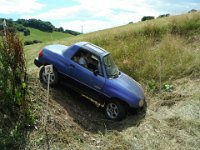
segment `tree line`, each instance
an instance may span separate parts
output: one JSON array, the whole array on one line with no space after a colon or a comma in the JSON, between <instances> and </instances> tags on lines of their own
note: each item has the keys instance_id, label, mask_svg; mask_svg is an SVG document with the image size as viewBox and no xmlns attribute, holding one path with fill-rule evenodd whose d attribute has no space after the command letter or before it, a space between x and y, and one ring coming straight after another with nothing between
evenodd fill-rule
<instances>
[{"instance_id":1,"label":"tree line","mask_svg":"<svg viewBox=\"0 0 200 150\"><path fill-rule=\"evenodd\" d=\"M55 27L49 22L48 21L44 21L37 19L19 19L15 22L22 25L26 27L30 27L33 28L38 29L45 32L53 32Z\"/></svg>"},{"instance_id":2,"label":"tree line","mask_svg":"<svg viewBox=\"0 0 200 150\"><path fill-rule=\"evenodd\" d=\"M20 24L26 27L30 27L46 32L52 32L54 31L66 33L74 35L78 35L82 33L70 30L64 30L63 27L56 28L51 22L47 21L43 21L39 19L19 19L16 21L19 25Z\"/></svg>"},{"instance_id":3,"label":"tree line","mask_svg":"<svg viewBox=\"0 0 200 150\"><path fill-rule=\"evenodd\" d=\"M30 35L30 31L27 27L35 28L36 29L40 30L44 32L50 32L50 33L55 31L60 32L67 33L73 35L78 35L82 33L71 30L64 30L63 27L56 28L51 22L47 21L43 21L39 19L19 19L15 21L14 21L11 19L5 19L6 21L7 27L8 25L9 30L12 30L12 32L19 31L24 33L24 36ZM3 24L3 22L4 18L0 18L0 24ZM0 26L0 30L3 30L3 26L1 25Z\"/></svg>"},{"instance_id":4,"label":"tree line","mask_svg":"<svg viewBox=\"0 0 200 150\"><path fill-rule=\"evenodd\" d=\"M143 16L141 19L141 21L143 21L155 19L155 17L153 16ZM158 16L157 18L161 18L170 16L170 15L168 12L167 14L163 14ZM193 13L198 11L195 9L190 9L192 10L188 11L188 13ZM129 22L129 24L132 24L134 22Z\"/></svg>"}]
</instances>

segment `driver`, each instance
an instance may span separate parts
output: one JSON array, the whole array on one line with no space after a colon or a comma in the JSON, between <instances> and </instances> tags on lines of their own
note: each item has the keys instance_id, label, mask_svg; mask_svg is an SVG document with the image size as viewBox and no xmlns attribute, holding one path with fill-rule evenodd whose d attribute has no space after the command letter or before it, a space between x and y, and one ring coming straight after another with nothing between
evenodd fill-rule
<instances>
[{"instance_id":1,"label":"driver","mask_svg":"<svg viewBox=\"0 0 200 150\"><path fill-rule=\"evenodd\" d=\"M85 55L83 52L81 52L80 57L78 61L79 64L87 68L86 56Z\"/></svg>"}]
</instances>

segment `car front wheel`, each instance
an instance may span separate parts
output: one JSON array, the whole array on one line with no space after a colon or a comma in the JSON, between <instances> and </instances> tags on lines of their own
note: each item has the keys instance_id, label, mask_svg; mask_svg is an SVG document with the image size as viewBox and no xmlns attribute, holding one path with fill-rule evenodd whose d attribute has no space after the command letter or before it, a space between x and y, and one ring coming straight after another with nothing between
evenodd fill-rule
<instances>
[{"instance_id":1,"label":"car front wheel","mask_svg":"<svg viewBox=\"0 0 200 150\"><path fill-rule=\"evenodd\" d=\"M49 83L51 86L55 86L58 82L58 74L56 70L54 69L56 68L53 68L53 72L50 74ZM48 75L45 75L45 67L43 66L40 71L39 75L40 77L40 81L43 83L47 84L48 82Z\"/></svg>"},{"instance_id":2,"label":"car front wheel","mask_svg":"<svg viewBox=\"0 0 200 150\"><path fill-rule=\"evenodd\" d=\"M125 119L126 113L125 106L122 102L118 101L111 101L107 103L105 107L105 113L108 119L115 121L119 121L123 119L124 117Z\"/></svg>"}]
</instances>

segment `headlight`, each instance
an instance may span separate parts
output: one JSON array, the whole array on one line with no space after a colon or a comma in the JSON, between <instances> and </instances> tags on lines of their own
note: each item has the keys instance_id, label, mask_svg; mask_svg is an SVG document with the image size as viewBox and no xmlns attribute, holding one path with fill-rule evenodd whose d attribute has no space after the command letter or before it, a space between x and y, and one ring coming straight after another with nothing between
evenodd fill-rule
<instances>
[{"instance_id":1,"label":"headlight","mask_svg":"<svg viewBox=\"0 0 200 150\"><path fill-rule=\"evenodd\" d=\"M144 99L143 99L139 101L139 105L141 108L144 104Z\"/></svg>"}]
</instances>

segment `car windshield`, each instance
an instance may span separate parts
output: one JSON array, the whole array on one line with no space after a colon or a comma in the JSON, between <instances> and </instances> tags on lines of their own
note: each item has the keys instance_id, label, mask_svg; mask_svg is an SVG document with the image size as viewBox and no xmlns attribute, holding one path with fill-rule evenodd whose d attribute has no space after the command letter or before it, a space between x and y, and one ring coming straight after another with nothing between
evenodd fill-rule
<instances>
[{"instance_id":1,"label":"car windshield","mask_svg":"<svg viewBox=\"0 0 200 150\"><path fill-rule=\"evenodd\" d=\"M111 55L106 55L103 59L105 68L106 70L107 76L110 77L114 78L118 77L119 73L119 71L112 58Z\"/></svg>"}]
</instances>

